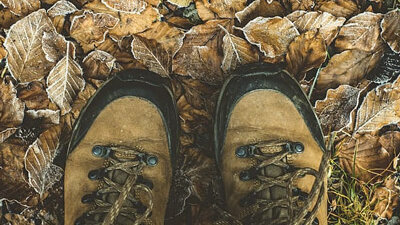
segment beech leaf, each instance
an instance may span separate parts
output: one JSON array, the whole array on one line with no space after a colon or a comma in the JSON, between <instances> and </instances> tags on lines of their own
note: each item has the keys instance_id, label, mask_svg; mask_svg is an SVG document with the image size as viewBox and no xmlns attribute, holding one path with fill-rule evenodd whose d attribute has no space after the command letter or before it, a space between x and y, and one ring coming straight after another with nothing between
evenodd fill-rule
<instances>
[{"instance_id":1,"label":"beech leaf","mask_svg":"<svg viewBox=\"0 0 400 225\"><path fill-rule=\"evenodd\" d=\"M166 0L169 2L180 7L186 7L190 5L191 2L192 4L193 0Z\"/></svg>"},{"instance_id":2,"label":"beech leaf","mask_svg":"<svg viewBox=\"0 0 400 225\"><path fill-rule=\"evenodd\" d=\"M143 0L102 0L103 5L104 4L111 9L118 12L128 13L139 14L145 10L146 9L147 3Z\"/></svg>"},{"instance_id":3,"label":"beech leaf","mask_svg":"<svg viewBox=\"0 0 400 225\"><path fill-rule=\"evenodd\" d=\"M235 14L235 18L242 24L247 24L249 21L261 16L266 17L280 16L284 16L285 14L285 9L281 4L279 1L275 0L271 1L263 0L257 0L253 1L241 11L240 11Z\"/></svg>"},{"instance_id":4,"label":"beech leaf","mask_svg":"<svg viewBox=\"0 0 400 225\"><path fill-rule=\"evenodd\" d=\"M384 17L381 23L381 27L382 31L381 34L382 38L386 41L392 50L397 53L400 53L400 9L396 9L391 11L384 15Z\"/></svg>"},{"instance_id":5,"label":"beech leaf","mask_svg":"<svg viewBox=\"0 0 400 225\"><path fill-rule=\"evenodd\" d=\"M42 40L44 32L55 32L55 29L47 15L45 9L40 10L32 13L11 26L4 44L8 52L7 61L10 72L14 78L22 82L29 82L41 79L48 74L54 64L55 63L50 62L45 58L45 54L42 49Z\"/></svg>"},{"instance_id":6,"label":"beech leaf","mask_svg":"<svg viewBox=\"0 0 400 225\"><path fill-rule=\"evenodd\" d=\"M42 133L36 141L28 147L24 159L25 168L28 172L28 184L35 189L36 192L42 195L58 181L62 176L63 170L59 167L53 164L53 161L58 152L60 137L61 130L60 126L53 126Z\"/></svg>"},{"instance_id":7,"label":"beech leaf","mask_svg":"<svg viewBox=\"0 0 400 225\"><path fill-rule=\"evenodd\" d=\"M61 115L68 113L71 109L71 105L73 101L76 96L85 86L85 82L82 77L83 72L79 64L75 62L68 53L65 57L60 60L52 70L49 75L47 79L47 88L46 90L51 100L57 104L61 110ZM69 52L70 43L68 41L67 48L67 52Z\"/></svg>"},{"instance_id":8,"label":"beech leaf","mask_svg":"<svg viewBox=\"0 0 400 225\"><path fill-rule=\"evenodd\" d=\"M70 1L64 0L59 0L61 1L57 1L51 8L49 8L47 12L50 17L63 16L74 13L74 12L78 11L74 4L73 5Z\"/></svg>"},{"instance_id":9,"label":"beech leaf","mask_svg":"<svg viewBox=\"0 0 400 225\"><path fill-rule=\"evenodd\" d=\"M84 75L89 78L104 80L106 80L111 73L112 69L114 68L115 62L116 61L115 57L108 53L100 50L95 50L90 53L83 59L83 63Z\"/></svg>"},{"instance_id":10,"label":"beech leaf","mask_svg":"<svg viewBox=\"0 0 400 225\"><path fill-rule=\"evenodd\" d=\"M335 16L340 17L345 17L347 18L359 12L358 6L357 5L354 1L350 0L337 0L333 1L329 0L324 0L322 1L317 1L317 5L316 5L315 9L325 12L327 12Z\"/></svg>"},{"instance_id":11,"label":"beech leaf","mask_svg":"<svg viewBox=\"0 0 400 225\"><path fill-rule=\"evenodd\" d=\"M149 70L158 74L165 77L168 77L171 71L172 61L171 63L172 58L168 52L162 47L162 45L153 40L146 39L139 36L133 36L132 45L132 53L135 59L136 59L146 66Z\"/></svg>"},{"instance_id":12,"label":"beech leaf","mask_svg":"<svg viewBox=\"0 0 400 225\"><path fill-rule=\"evenodd\" d=\"M293 23L289 19L285 18L278 17L268 18L258 17L248 23L243 29L246 39L251 43L258 46L260 50L267 58L278 61L281 61L286 53L288 47L290 43L299 33Z\"/></svg>"},{"instance_id":13,"label":"beech leaf","mask_svg":"<svg viewBox=\"0 0 400 225\"><path fill-rule=\"evenodd\" d=\"M24 15L28 15L29 13L37 10L40 6L40 1L38 0L0 0L0 4L4 5L5 7L10 9L13 13L20 16Z\"/></svg>"}]
</instances>

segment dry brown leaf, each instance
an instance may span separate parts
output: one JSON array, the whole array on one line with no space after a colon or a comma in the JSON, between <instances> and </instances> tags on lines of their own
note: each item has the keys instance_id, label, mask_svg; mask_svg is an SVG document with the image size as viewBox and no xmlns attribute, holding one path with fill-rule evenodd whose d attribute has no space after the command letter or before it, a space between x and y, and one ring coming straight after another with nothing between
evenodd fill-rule
<instances>
[{"instance_id":1,"label":"dry brown leaf","mask_svg":"<svg viewBox=\"0 0 400 225\"><path fill-rule=\"evenodd\" d=\"M180 7L186 7L190 5L191 2L192 4L193 0L167 0L168 2Z\"/></svg>"},{"instance_id":2,"label":"dry brown leaf","mask_svg":"<svg viewBox=\"0 0 400 225\"><path fill-rule=\"evenodd\" d=\"M202 21L206 21L216 19L216 16L214 12L210 10L207 6L209 5L208 1L198 0L196 0L195 3L197 12L199 16Z\"/></svg>"},{"instance_id":3,"label":"dry brown leaf","mask_svg":"<svg viewBox=\"0 0 400 225\"><path fill-rule=\"evenodd\" d=\"M7 83L4 79L0 83L0 132L1 130L4 142L4 136L8 136L10 130L3 133L3 132L9 128L15 128L21 125L23 121L24 117L24 113L25 105L21 100L17 98L17 92L12 82Z\"/></svg>"},{"instance_id":4,"label":"dry brown leaf","mask_svg":"<svg viewBox=\"0 0 400 225\"><path fill-rule=\"evenodd\" d=\"M215 105L214 106L215 102L212 100L214 95L218 92L219 89L213 86L211 86L200 81L199 80L188 77L178 77L179 81L180 84L184 91L184 95L186 100L187 100L188 104L197 109L205 109L210 112L214 109ZM179 94L175 96L179 96L182 94L176 93Z\"/></svg>"},{"instance_id":5,"label":"dry brown leaf","mask_svg":"<svg viewBox=\"0 0 400 225\"><path fill-rule=\"evenodd\" d=\"M9 29L11 25L12 25L16 22L21 19L21 17L16 15L13 13L7 8L5 8L0 10L0 28Z\"/></svg>"},{"instance_id":6,"label":"dry brown leaf","mask_svg":"<svg viewBox=\"0 0 400 225\"><path fill-rule=\"evenodd\" d=\"M47 88L46 90L51 100L57 104L61 110L61 115L68 113L71 109L71 105L78 92L80 92L85 87L85 82L82 77L83 72L81 68L77 62L76 63L68 53L65 57L60 60L52 70L47 78ZM67 53L70 45L68 41L67 48Z\"/></svg>"},{"instance_id":7,"label":"dry brown leaf","mask_svg":"<svg viewBox=\"0 0 400 225\"><path fill-rule=\"evenodd\" d=\"M0 61L7 56L7 52L5 48L4 49L3 44L5 40L5 39L4 37L0 35Z\"/></svg>"},{"instance_id":8,"label":"dry brown leaf","mask_svg":"<svg viewBox=\"0 0 400 225\"><path fill-rule=\"evenodd\" d=\"M306 72L314 68L319 68L326 59L327 55L327 51L326 47L325 42L321 34L317 31L311 30L296 37L290 44L286 56L287 68L289 72L293 75L299 80L303 79Z\"/></svg>"},{"instance_id":9,"label":"dry brown leaf","mask_svg":"<svg viewBox=\"0 0 400 225\"><path fill-rule=\"evenodd\" d=\"M86 104L89 99L95 94L96 90L92 85L88 84L86 84L84 90L79 93L77 97L72 106L72 108L71 112L74 117L74 119L77 119L82 109Z\"/></svg>"},{"instance_id":10,"label":"dry brown leaf","mask_svg":"<svg viewBox=\"0 0 400 225\"><path fill-rule=\"evenodd\" d=\"M351 49L366 51L373 51L382 44L382 40L380 36L380 27L379 25L383 15L367 12L365 12L349 19L342 27L336 39L335 43L335 47L341 51L346 50L353 50Z\"/></svg>"},{"instance_id":11,"label":"dry brown leaf","mask_svg":"<svg viewBox=\"0 0 400 225\"><path fill-rule=\"evenodd\" d=\"M40 1L38 0L0 0L0 4L4 5L5 7L10 9L13 13L20 16L24 16L39 9L40 7Z\"/></svg>"},{"instance_id":12,"label":"dry brown leaf","mask_svg":"<svg viewBox=\"0 0 400 225\"><path fill-rule=\"evenodd\" d=\"M17 128L8 128L0 132L0 143L2 143L11 136L19 129Z\"/></svg>"},{"instance_id":13,"label":"dry brown leaf","mask_svg":"<svg viewBox=\"0 0 400 225\"><path fill-rule=\"evenodd\" d=\"M227 73L236 69L239 65L243 65L259 61L259 55L257 51L245 39L241 38L229 33L225 28L221 27L226 33L223 38L223 42L222 46L223 50L223 58L221 67L224 72Z\"/></svg>"},{"instance_id":14,"label":"dry brown leaf","mask_svg":"<svg viewBox=\"0 0 400 225\"><path fill-rule=\"evenodd\" d=\"M235 0L231 1L221 0L210 0L208 4L208 1L203 1L203 2L207 8L208 8L215 13L221 18L234 18L236 12L238 12L242 10L246 7L246 4L247 0Z\"/></svg>"},{"instance_id":15,"label":"dry brown leaf","mask_svg":"<svg viewBox=\"0 0 400 225\"><path fill-rule=\"evenodd\" d=\"M55 125L60 123L60 111L58 110L42 109L38 109L40 110L27 110L26 113L27 118L34 120L40 119L43 127L44 124L46 126L51 125Z\"/></svg>"},{"instance_id":16,"label":"dry brown leaf","mask_svg":"<svg viewBox=\"0 0 400 225\"><path fill-rule=\"evenodd\" d=\"M184 36L184 34L183 30L177 28L172 26L165 22L157 22L152 25L149 29L142 33L139 33L138 35L145 38L155 40L163 46L163 48L167 50L171 56L174 56L178 49L182 44Z\"/></svg>"},{"instance_id":17,"label":"dry brown leaf","mask_svg":"<svg viewBox=\"0 0 400 225\"><path fill-rule=\"evenodd\" d=\"M327 135L331 132L335 131L339 131L353 121L352 115L356 108L359 102L360 89L347 85L342 85L337 88L328 90L326 98L323 100L318 100L315 105L315 110L318 117L320 121L324 134Z\"/></svg>"},{"instance_id":18,"label":"dry brown leaf","mask_svg":"<svg viewBox=\"0 0 400 225\"><path fill-rule=\"evenodd\" d=\"M46 76L54 65L54 63L50 62L45 58L45 54L42 49L42 41L44 32L55 32L55 28L53 26L51 21L48 17L45 10L43 9L32 13L11 26L10 30L4 44L8 52L7 61L10 72L14 78L22 82L30 82L35 80L39 80Z\"/></svg>"},{"instance_id":19,"label":"dry brown leaf","mask_svg":"<svg viewBox=\"0 0 400 225\"><path fill-rule=\"evenodd\" d=\"M374 212L377 217L391 219L395 210L399 203L399 188L395 186L400 184L398 184L399 180L391 177L387 177L384 183L384 186L376 188L374 191L374 195L371 201L371 204L376 204L374 208Z\"/></svg>"},{"instance_id":20,"label":"dry brown leaf","mask_svg":"<svg viewBox=\"0 0 400 225\"><path fill-rule=\"evenodd\" d=\"M250 21L260 16L267 17L279 16L283 16L285 14L285 10L284 8L279 1L275 0L271 1L267 0L255 0L249 5L244 9L241 11L236 13L235 16L240 23L242 24L246 24Z\"/></svg>"},{"instance_id":21,"label":"dry brown leaf","mask_svg":"<svg viewBox=\"0 0 400 225\"><path fill-rule=\"evenodd\" d=\"M307 10L311 11L315 6L317 4L313 1L315 0L284 0L289 4L292 11L301 10Z\"/></svg>"},{"instance_id":22,"label":"dry brown leaf","mask_svg":"<svg viewBox=\"0 0 400 225\"><path fill-rule=\"evenodd\" d=\"M394 131L390 131L381 136L375 136L368 133L354 136L353 138L348 138L338 145L338 153L339 161L342 168L344 168L347 173L353 174L353 169L354 167L355 177L363 181L368 182L373 181L388 174L387 168L388 170L394 157L398 153L400 146L400 132ZM353 164L355 156L355 166Z\"/></svg>"},{"instance_id":23,"label":"dry brown leaf","mask_svg":"<svg viewBox=\"0 0 400 225\"><path fill-rule=\"evenodd\" d=\"M109 8L117 12L139 14L144 11L147 5L147 3L143 0L102 0L102 3L108 7Z\"/></svg>"},{"instance_id":24,"label":"dry brown leaf","mask_svg":"<svg viewBox=\"0 0 400 225\"><path fill-rule=\"evenodd\" d=\"M328 0L324 0L320 1L317 1L317 5L316 5L315 9L325 12L327 12L337 17L344 17L348 18L356 14L360 11L357 5L354 1L350 0L334 0L336 1Z\"/></svg>"},{"instance_id":25,"label":"dry brown leaf","mask_svg":"<svg viewBox=\"0 0 400 225\"><path fill-rule=\"evenodd\" d=\"M38 194L42 195L58 181L62 176L63 170L59 167L53 164L53 160L58 153L58 150L61 132L61 126L53 126L42 133L39 137L34 143L29 146L24 158L25 169L27 170L28 174L28 182L31 187L35 189Z\"/></svg>"},{"instance_id":26,"label":"dry brown leaf","mask_svg":"<svg viewBox=\"0 0 400 225\"><path fill-rule=\"evenodd\" d=\"M123 38L123 37L142 32L150 28L154 22L155 23L158 20L160 15L159 14L158 10L152 7L148 6L140 15L136 14L119 13L120 17L120 21L114 29L110 30L110 35L119 39Z\"/></svg>"},{"instance_id":27,"label":"dry brown leaf","mask_svg":"<svg viewBox=\"0 0 400 225\"><path fill-rule=\"evenodd\" d=\"M227 28L231 24L231 20L212 20L194 27L185 34L182 46L174 57L173 64L173 71L178 74L188 76L190 76L211 84L219 84L225 79L221 69L222 58L218 50L223 37L225 33L220 27L219 25Z\"/></svg>"},{"instance_id":28,"label":"dry brown leaf","mask_svg":"<svg viewBox=\"0 0 400 225\"><path fill-rule=\"evenodd\" d=\"M194 108L194 107L189 104L185 96L183 95L178 99L177 104L178 111L181 119L181 128L183 132L188 134L197 133L204 133L208 132L208 125L212 119L212 118L211 114L204 110Z\"/></svg>"},{"instance_id":29,"label":"dry brown leaf","mask_svg":"<svg viewBox=\"0 0 400 225\"><path fill-rule=\"evenodd\" d=\"M83 49L87 52L95 48L95 46L103 42L104 42L107 33L117 25L119 20L111 15L100 13L94 13L89 11L85 11L83 15L78 16L74 17L71 23L70 34L73 38L79 42Z\"/></svg>"},{"instance_id":30,"label":"dry brown leaf","mask_svg":"<svg viewBox=\"0 0 400 225\"><path fill-rule=\"evenodd\" d=\"M354 132L362 133L375 131L386 125L395 123L400 122L400 77L392 84L386 84L379 86L375 89L369 92L364 99L358 111L355 123Z\"/></svg>"},{"instance_id":31,"label":"dry brown leaf","mask_svg":"<svg viewBox=\"0 0 400 225\"><path fill-rule=\"evenodd\" d=\"M346 19L343 17L336 17L326 12L315 12L297 11L288 15L287 18L292 21L300 33L304 33L304 32L317 29L322 36L325 40L327 45L330 45L331 43L336 37L339 32L340 27L342 26Z\"/></svg>"},{"instance_id":32,"label":"dry brown leaf","mask_svg":"<svg viewBox=\"0 0 400 225\"><path fill-rule=\"evenodd\" d=\"M19 85L20 89L18 91L18 98L22 100L25 104L28 109L34 109L36 110L41 109L45 109L49 107L50 101L45 90L44 84L40 82L34 81L36 82L31 82L25 85Z\"/></svg>"},{"instance_id":33,"label":"dry brown leaf","mask_svg":"<svg viewBox=\"0 0 400 225\"><path fill-rule=\"evenodd\" d=\"M397 53L400 53L400 9L396 9L391 11L386 14L385 14L380 26L382 30L381 34L382 38L386 41L392 50Z\"/></svg>"},{"instance_id":34,"label":"dry brown leaf","mask_svg":"<svg viewBox=\"0 0 400 225\"><path fill-rule=\"evenodd\" d=\"M79 10L75 7L75 5L70 2L66 0L59 0L61 1L57 1L51 8L49 8L47 12L50 17L64 16L73 13Z\"/></svg>"},{"instance_id":35,"label":"dry brown leaf","mask_svg":"<svg viewBox=\"0 0 400 225\"><path fill-rule=\"evenodd\" d=\"M83 66L84 76L90 78L96 79L105 80L108 78L111 73L112 69L114 68L115 62L116 61L115 57L106 52L99 50L94 50L86 56L83 60Z\"/></svg>"},{"instance_id":36,"label":"dry brown leaf","mask_svg":"<svg viewBox=\"0 0 400 225\"><path fill-rule=\"evenodd\" d=\"M10 213L8 213L4 215L4 219L9 222L6 224L15 225L34 225L34 221L32 220L30 220L24 216L20 214Z\"/></svg>"},{"instance_id":37,"label":"dry brown leaf","mask_svg":"<svg viewBox=\"0 0 400 225\"><path fill-rule=\"evenodd\" d=\"M161 44L154 40L150 40L139 36L133 36L132 45L132 53L134 58L146 66L149 70L158 74L162 76L167 77L170 75L172 67L172 56L165 50Z\"/></svg>"},{"instance_id":38,"label":"dry brown leaf","mask_svg":"<svg viewBox=\"0 0 400 225\"><path fill-rule=\"evenodd\" d=\"M42 42L42 48L46 58L48 61L56 63L57 62L66 55L67 47L67 42L65 38L61 35L56 32L44 32ZM68 53L74 60L75 58L75 46L74 44L70 44L70 52Z\"/></svg>"},{"instance_id":39,"label":"dry brown leaf","mask_svg":"<svg viewBox=\"0 0 400 225\"><path fill-rule=\"evenodd\" d=\"M27 197L31 195L33 191L28 185L25 180L24 171L24 157L27 146L22 145L14 140L9 139L0 144L0 187L0 199L5 199L21 201L25 202Z\"/></svg>"},{"instance_id":40,"label":"dry brown leaf","mask_svg":"<svg viewBox=\"0 0 400 225\"><path fill-rule=\"evenodd\" d=\"M269 59L276 61L281 61L284 57L287 51L288 47L290 43L299 33L293 23L289 19L285 18L277 17L269 18L257 17L257 18L249 22L243 29L246 39L251 43L257 45L262 53Z\"/></svg>"},{"instance_id":41,"label":"dry brown leaf","mask_svg":"<svg viewBox=\"0 0 400 225\"><path fill-rule=\"evenodd\" d=\"M339 54L333 56L330 60L327 66L322 69L319 75L317 83L317 89L322 90L326 90L330 88L335 88L342 84L357 85L377 64L382 56L383 52L382 50L375 52L367 52L356 50L347 50Z\"/></svg>"}]
</instances>

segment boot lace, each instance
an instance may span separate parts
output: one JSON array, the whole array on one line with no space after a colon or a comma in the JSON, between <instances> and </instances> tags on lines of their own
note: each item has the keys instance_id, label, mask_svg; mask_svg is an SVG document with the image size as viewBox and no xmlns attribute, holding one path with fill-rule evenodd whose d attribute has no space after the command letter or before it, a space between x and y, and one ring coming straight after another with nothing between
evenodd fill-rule
<instances>
[{"instance_id":1,"label":"boot lace","mask_svg":"<svg viewBox=\"0 0 400 225\"><path fill-rule=\"evenodd\" d=\"M292 154L301 154L304 150L304 146L301 142L279 141L265 141L259 143L242 146L236 149L236 157L243 158L253 157L257 161L256 165L248 170L242 171L239 175L240 180L245 181L256 179L259 184L254 191L240 201L241 206L246 208L245 212L239 216L242 221L246 221L246 224L267 224L271 225L284 224L298 225L303 224L318 224L318 219L316 219L316 215L325 191L324 183L324 179L328 166L329 152L324 153L320 166L318 171L311 168L296 168L290 165L287 159ZM303 177L306 175L311 175L315 177L315 181L309 194L302 191L294 186L294 181L299 178ZM286 193L285 197L277 199L268 199L261 197L263 192L274 186L286 189ZM287 210L287 217L280 217L272 219L266 219L262 217L268 211L278 208ZM266 176L262 171L272 165L281 168L283 172L280 176L274 177ZM309 210L313 202L316 197L316 203L311 210Z\"/></svg>"},{"instance_id":2,"label":"boot lace","mask_svg":"<svg viewBox=\"0 0 400 225\"><path fill-rule=\"evenodd\" d=\"M103 146L95 145L92 150L94 156L106 159L104 168L90 171L88 175L90 180L100 180L100 184L98 190L94 193L83 196L82 202L86 204L91 204L92 208L75 221L75 225L86 224L100 224L104 225L117 224L142 224L150 216L153 206L152 185L151 181L145 180L140 174L145 166L155 166L158 161L156 156L147 154L135 149L122 146ZM134 193L145 193L146 197L140 199L148 201L144 203L140 202ZM116 218L123 217L122 221Z\"/></svg>"}]
</instances>

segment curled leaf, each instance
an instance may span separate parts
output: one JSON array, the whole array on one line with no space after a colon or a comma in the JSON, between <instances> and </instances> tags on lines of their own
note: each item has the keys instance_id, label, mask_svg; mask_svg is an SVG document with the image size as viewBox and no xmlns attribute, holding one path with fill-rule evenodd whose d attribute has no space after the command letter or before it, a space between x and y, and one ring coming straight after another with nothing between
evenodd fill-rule
<instances>
[{"instance_id":1,"label":"curled leaf","mask_svg":"<svg viewBox=\"0 0 400 225\"><path fill-rule=\"evenodd\" d=\"M65 38L61 35L55 32L44 32L42 42L42 47L43 51L45 54L46 59L51 62L57 62L67 54L67 42ZM75 45L70 45L70 50L69 54L74 58L75 58Z\"/></svg>"},{"instance_id":2,"label":"curled leaf","mask_svg":"<svg viewBox=\"0 0 400 225\"><path fill-rule=\"evenodd\" d=\"M45 9L40 10L32 13L11 26L10 30L4 44L8 52L7 63L10 71L14 78L22 82L29 82L41 79L48 74L54 64L46 59L45 54L42 49L42 41L44 32L55 32L55 29L47 15Z\"/></svg>"},{"instance_id":3,"label":"curled leaf","mask_svg":"<svg viewBox=\"0 0 400 225\"><path fill-rule=\"evenodd\" d=\"M388 177L384 182L384 186L379 187L375 189L373 199L372 197L371 204L376 204L374 208L374 214L380 218L385 218L389 219L393 217L394 210L398 206L399 202L400 191L398 187L397 188L399 182L397 178Z\"/></svg>"},{"instance_id":4,"label":"curled leaf","mask_svg":"<svg viewBox=\"0 0 400 225\"><path fill-rule=\"evenodd\" d=\"M143 11L144 11L147 5L147 3L143 0L102 0L103 5L104 4L111 9L118 12L128 13L139 14Z\"/></svg>"},{"instance_id":5,"label":"curled leaf","mask_svg":"<svg viewBox=\"0 0 400 225\"><path fill-rule=\"evenodd\" d=\"M346 19L342 17L336 17L326 12L315 12L297 11L288 15L287 18L292 21L300 33L303 33L312 30L318 30L321 35L324 39L327 45L330 45L331 43L336 37L339 32L340 27L342 26Z\"/></svg>"},{"instance_id":6,"label":"curled leaf","mask_svg":"<svg viewBox=\"0 0 400 225\"><path fill-rule=\"evenodd\" d=\"M136 59L146 66L149 70L158 74L167 78L170 74L172 65L172 58L170 54L163 48L161 44L157 43L157 41L153 40L146 39L139 36L133 36L132 45L132 53L135 59Z\"/></svg>"},{"instance_id":7,"label":"curled leaf","mask_svg":"<svg viewBox=\"0 0 400 225\"><path fill-rule=\"evenodd\" d=\"M108 33L108 31L116 26L119 20L111 15L100 13L94 13L89 11L85 11L83 15L74 17L71 23L70 33L73 38L78 41L84 50L88 51L94 48L98 44L104 42L106 34Z\"/></svg>"},{"instance_id":8,"label":"curled leaf","mask_svg":"<svg viewBox=\"0 0 400 225\"><path fill-rule=\"evenodd\" d=\"M381 34L382 38L386 41L392 50L397 53L400 53L400 9L395 9L385 14L380 26L382 30Z\"/></svg>"},{"instance_id":9,"label":"curled leaf","mask_svg":"<svg viewBox=\"0 0 400 225\"><path fill-rule=\"evenodd\" d=\"M36 110L41 109L45 109L49 107L50 101L45 90L44 84L40 83L42 82L34 81L36 82L32 82L25 85L19 85L20 89L18 91L18 98L22 100L25 104L28 109L34 109Z\"/></svg>"},{"instance_id":10,"label":"curled leaf","mask_svg":"<svg viewBox=\"0 0 400 225\"><path fill-rule=\"evenodd\" d=\"M250 63L259 61L259 56L257 51L245 40L241 38L229 33L226 29L222 27L222 28L226 33L223 39L223 45L222 43L223 53L224 57L223 58L221 68L226 73L235 69L240 65L244 65Z\"/></svg>"},{"instance_id":11,"label":"curled leaf","mask_svg":"<svg viewBox=\"0 0 400 225\"><path fill-rule=\"evenodd\" d=\"M257 45L262 53L269 59L274 60L281 61L286 53L290 43L299 33L292 22L286 18L277 17L269 18L257 17L257 18L249 22L243 29L246 39L251 43Z\"/></svg>"},{"instance_id":12,"label":"curled leaf","mask_svg":"<svg viewBox=\"0 0 400 225\"><path fill-rule=\"evenodd\" d=\"M339 33L336 39L335 43L335 47L342 51L345 50L349 50L353 49L365 51L372 51L376 49L376 47L381 45L382 41L380 35L380 27L379 25L383 15L367 12L365 12L351 18L344 24Z\"/></svg>"},{"instance_id":13,"label":"curled leaf","mask_svg":"<svg viewBox=\"0 0 400 225\"><path fill-rule=\"evenodd\" d=\"M40 7L40 1L38 0L0 0L0 3L11 10L14 14L21 16L27 15L32 12L38 10Z\"/></svg>"},{"instance_id":14,"label":"curled leaf","mask_svg":"<svg viewBox=\"0 0 400 225\"><path fill-rule=\"evenodd\" d=\"M298 36L290 43L286 57L288 71L292 73L298 80L302 79L304 74L311 69L320 67L325 60L327 56L327 51L324 39L322 37L317 31L313 30L302 34Z\"/></svg>"},{"instance_id":15,"label":"curled leaf","mask_svg":"<svg viewBox=\"0 0 400 225\"><path fill-rule=\"evenodd\" d=\"M279 1L275 0L271 1L265 0L256 0L252 2L248 5L248 6L241 11L240 11L235 14L235 18L242 24L246 24L250 21L258 17L263 16L263 17L284 16L285 14L285 9L281 4Z\"/></svg>"},{"instance_id":16,"label":"curled leaf","mask_svg":"<svg viewBox=\"0 0 400 225\"><path fill-rule=\"evenodd\" d=\"M30 186L34 188L36 192L42 195L50 188L62 177L62 169L59 167L53 164L53 161L58 152L57 152L59 145L60 138L61 128L60 126L53 126L47 130L42 133L39 137L33 144L29 146L24 158L25 169L28 171L28 181Z\"/></svg>"},{"instance_id":17,"label":"curled leaf","mask_svg":"<svg viewBox=\"0 0 400 225\"><path fill-rule=\"evenodd\" d=\"M333 1L329 0L324 0L320 1L317 1L317 5L315 9L325 12L327 12L335 16L340 17L345 17L347 18L358 13L359 9L357 5L354 1L350 0L337 0Z\"/></svg>"},{"instance_id":18,"label":"curled leaf","mask_svg":"<svg viewBox=\"0 0 400 225\"><path fill-rule=\"evenodd\" d=\"M47 88L46 90L51 100L55 102L59 106L61 110L61 115L68 113L71 109L71 105L74 99L79 91L83 90L85 83L82 77L83 72L79 64L74 61L68 53L65 57L60 60L52 70L49 75L47 79ZM69 52L68 47L67 48L67 52ZM69 41L67 45L69 47Z\"/></svg>"},{"instance_id":19,"label":"curled leaf","mask_svg":"<svg viewBox=\"0 0 400 225\"><path fill-rule=\"evenodd\" d=\"M234 18L236 12L243 10L246 6L246 0L224 1L226 0L211 0L208 2L210 2L208 7L221 18Z\"/></svg>"},{"instance_id":20,"label":"curled leaf","mask_svg":"<svg viewBox=\"0 0 400 225\"><path fill-rule=\"evenodd\" d=\"M352 120L352 115L356 108L359 102L360 89L347 85L342 85L337 88L328 90L326 98L323 100L319 100L316 102L315 109L317 115L319 119L325 135L327 135L331 132L340 130L349 124Z\"/></svg>"},{"instance_id":21,"label":"curled leaf","mask_svg":"<svg viewBox=\"0 0 400 225\"><path fill-rule=\"evenodd\" d=\"M315 6L316 5L314 1L315 0L285 0L290 4L292 12L293 11L298 10L312 10Z\"/></svg>"},{"instance_id":22,"label":"curled leaf","mask_svg":"<svg viewBox=\"0 0 400 225\"><path fill-rule=\"evenodd\" d=\"M88 54L83 60L83 65L84 75L89 78L99 79L102 80L106 80L111 73L112 69L114 68L115 62L116 61L115 57L108 53L100 50L95 50Z\"/></svg>"},{"instance_id":23,"label":"curled leaf","mask_svg":"<svg viewBox=\"0 0 400 225\"><path fill-rule=\"evenodd\" d=\"M61 1L57 1L51 8L49 8L47 12L50 17L64 16L70 14L74 13L74 12L78 11L74 4L73 5L70 1L64 0L59 0Z\"/></svg>"}]
</instances>

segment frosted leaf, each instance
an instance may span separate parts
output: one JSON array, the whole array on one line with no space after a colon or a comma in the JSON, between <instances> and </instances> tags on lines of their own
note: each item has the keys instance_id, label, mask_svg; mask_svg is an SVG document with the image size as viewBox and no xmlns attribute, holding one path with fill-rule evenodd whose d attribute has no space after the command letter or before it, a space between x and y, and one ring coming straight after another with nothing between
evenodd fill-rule
<instances>
[{"instance_id":1,"label":"frosted leaf","mask_svg":"<svg viewBox=\"0 0 400 225\"><path fill-rule=\"evenodd\" d=\"M47 11L47 12L50 17L63 16L74 13L75 12L79 10L75 7L75 5L70 2L66 0L61 0L57 2Z\"/></svg>"},{"instance_id":2,"label":"frosted leaf","mask_svg":"<svg viewBox=\"0 0 400 225\"><path fill-rule=\"evenodd\" d=\"M112 10L119 12L128 13L139 14L145 10L147 5L147 3L145 1L141 0L102 0L102 3Z\"/></svg>"}]
</instances>

